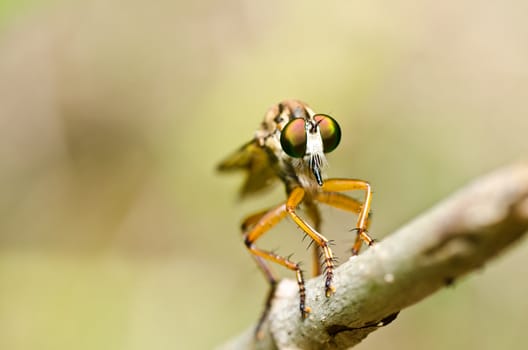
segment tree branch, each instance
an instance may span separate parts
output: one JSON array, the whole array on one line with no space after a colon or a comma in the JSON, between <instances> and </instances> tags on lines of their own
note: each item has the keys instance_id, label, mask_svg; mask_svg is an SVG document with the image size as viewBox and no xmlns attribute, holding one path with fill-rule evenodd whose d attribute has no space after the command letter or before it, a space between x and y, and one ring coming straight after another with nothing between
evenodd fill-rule
<instances>
[{"instance_id":1,"label":"tree branch","mask_svg":"<svg viewBox=\"0 0 528 350\"><path fill-rule=\"evenodd\" d=\"M389 236L357 257L353 257L336 269L334 283L337 292L330 298L324 296L324 282L321 277L307 281L307 303L313 310L305 321L299 315L297 284L291 280L284 280L279 284L266 325L265 338L255 342L252 328L221 348L228 349L343 349L357 345L370 333L392 321L400 310L415 303L452 282L464 274L481 267L490 259L519 238L528 230L528 162L504 168L473 182Z\"/></svg>"}]
</instances>

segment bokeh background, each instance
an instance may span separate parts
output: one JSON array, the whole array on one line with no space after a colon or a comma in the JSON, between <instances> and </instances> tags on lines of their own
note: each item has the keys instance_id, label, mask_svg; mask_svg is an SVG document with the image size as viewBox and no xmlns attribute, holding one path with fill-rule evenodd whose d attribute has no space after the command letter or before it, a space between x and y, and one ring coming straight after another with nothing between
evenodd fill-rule
<instances>
[{"instance_id":1,"label":"bokeh background","mask_svg":"<svg viewBox=\"0 0 528 350\"><path fill-rule=\"evenodd\" d=\"M286 1L228 1L0 0L0 349L210 349L244 330L258 318L267 286L242 244L238 228L242 216L283 200L282 187L240 203L236 195L243 176L215 174L215 164L250 139L269 105L293 96L306 101L317 111L331 114L340 121L344 133L341 146L329 156L329 175L369 179L375 189L373 235L382 238L476 176L528 156L528 3L524 1L344 1L328 2ZM401 313L395 323L370 335L357 349L520 349L528 346L525 328L528 321L528 245L525 240L480 271ZM291 222L284 222L261 244L307 262L306 244ZM345 261L355 218L333 210L324 210L324 233L337 242L338 255Z\"/></svg>"}]
</instances>

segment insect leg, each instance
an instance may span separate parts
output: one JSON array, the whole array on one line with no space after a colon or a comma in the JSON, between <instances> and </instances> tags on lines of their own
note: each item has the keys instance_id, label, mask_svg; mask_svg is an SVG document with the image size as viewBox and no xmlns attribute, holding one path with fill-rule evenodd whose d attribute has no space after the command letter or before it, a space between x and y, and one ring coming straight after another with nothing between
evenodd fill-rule
<instances>
[{"instance_id":1,"label":"insect leg","mask_svg":"<svg viewBox=\"0 0 528 350\"><path fill-rule=\"evenodd\" d=\"M305 202L304 206L306 214L311 218L313 224L316 231L320 233L321 221L321 217L320 212L317 206L312 202ZM312 260L313 258L312 272L313 276L317 276L321 274L321 264L320 260L321 256L321 250L319 245L313 243L312 248L313 255Z\"/></svg>"},{"instance_id":2,"label":"insect leg","mask_svg":"<svg viewBox=\"0 0 528 350\"><path fill-rule=\"evenodd\" d=\"M264 259L258 256L252 255L256 262L260 270L261 270L272 287L273 289L276 284L278 280L273 273L271 269ZM251 215L245 218L242 223L241 226L242 233L244 234L249 231L250 228L254 227L263 216L272 209L267 209Z\"/></svg>"},{"instance_id":3,"label":"insect leg","mask_svg":"<svg viewBox=\"0 0 528 350\"><path fill-rule=\"evenodd\" d=\"M328 298L335 290L332 284L334 264L334 258L327 239L313 228L295 212L296 209L303 199L305 192L302 188L297 187L292 190L286 202L286 211L299 227L314 240L315 243L322 249L324 254L326 271L325 286L325 293Z\"/></svg>"},{"instance_id":4,"label":"insect leg","mask_svg":"<svg viewBox=\"0 0 528 350\"><path fill-rule=\"evenodd\" d=\"M372 198L372 192L370 184L366 181L353 179L329 179L324 182L322 192L315 196L317 200L326 204L345 210L353 212L358 214L358 218L356 226L357 236L354 244L352 248L352 254L357 255L361 247L361 240L370 246L375 242L367 233L370 222L370 210ZM365 197L363 203L347 196L336 192L345 191L351 191L353 190L365 190Z\"/></svg>"},{"instance_id":5,"label":"insect leg","mask_svg":"<svg viewBox=\"0 0 528 350\"><path fill-rule=\"evenodd\" d=\"M258 338L262 323L268 314L277 281L265 261L268 260L283 266L295 272L299 290L300 303L299 305L302 317L306 318L310 310L305 304L306 295L305 290L303 274L298 263L293 262L287 258L283 257L272 252L257 248L254 244L258 238L259 238L279 222L287 216L286 204L282 204L267 211L255 214L247 218L241 226L247 229L244 233L244 242L249 251L252 253L258 265L264 273L271 285L271 289L267 299L264 312L259 321L256 331Z\"/></svg>"}]
</instances>

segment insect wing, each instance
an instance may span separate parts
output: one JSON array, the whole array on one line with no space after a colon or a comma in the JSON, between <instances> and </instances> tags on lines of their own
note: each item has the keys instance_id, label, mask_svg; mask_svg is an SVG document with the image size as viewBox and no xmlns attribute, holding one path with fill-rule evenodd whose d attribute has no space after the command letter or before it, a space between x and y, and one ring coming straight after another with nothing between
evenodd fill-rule
<instances>
[{"instance_id":1,"label":"insect wing","mask_svg":"<svg viewBox=\"0 0 528 350\"><path fill-rule=\"evenodd\" d=\"M240 196L243 197L260 191L270 186L273 182L276 176L267 153L265 149L257 144L256 140L252 140L241 147L241 148L225 159L218 165L217 169L222 172L227 172L241 170L245 170L247 174L245 181L240 191Z\"/></svg>"}]
</instances>

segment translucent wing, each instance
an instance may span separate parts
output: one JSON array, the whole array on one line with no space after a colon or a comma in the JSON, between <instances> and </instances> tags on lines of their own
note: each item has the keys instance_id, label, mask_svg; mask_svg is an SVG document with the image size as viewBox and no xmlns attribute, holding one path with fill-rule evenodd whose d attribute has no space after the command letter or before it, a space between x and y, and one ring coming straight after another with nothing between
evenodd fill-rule
<instances>
[{"instance_id":1,"label":"translucent wing","mask_svg":"<svg viewBox=\"0 0 528 350\"><path fill-rule=\"evenodd\" d=\"M241 147L241 148L225 159L218 165L217 169L222 172L245 170L247 174L245 181L240 191L240 196L243 197L260 191L270 186L276 178L273 164L270 163L271 158L265 148L260 146L255 140L252 140Z\"/></svg>"}]
</instances>

